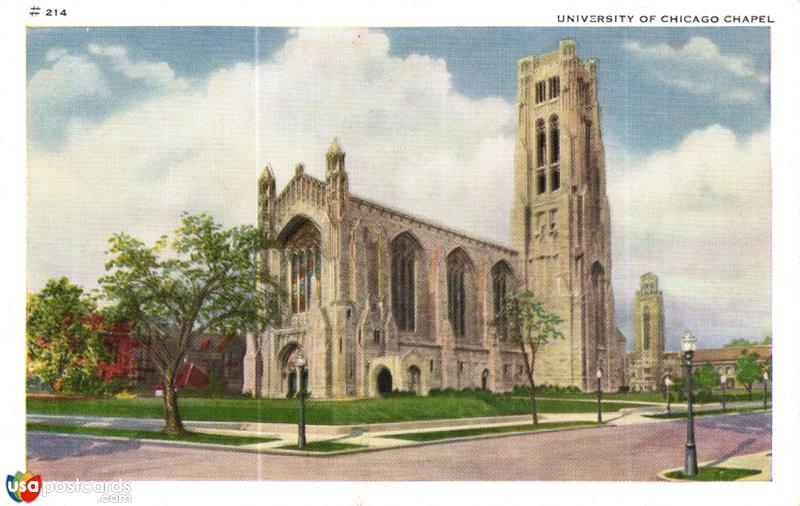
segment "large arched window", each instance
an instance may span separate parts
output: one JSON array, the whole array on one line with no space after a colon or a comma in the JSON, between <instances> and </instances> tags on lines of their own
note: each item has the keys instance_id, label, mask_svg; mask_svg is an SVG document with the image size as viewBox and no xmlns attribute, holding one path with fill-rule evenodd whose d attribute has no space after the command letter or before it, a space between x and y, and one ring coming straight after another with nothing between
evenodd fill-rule
<instances>
[{"instance_id":1,"label":"large arched window","mask_svg":"<svg viewBox=\"0 0 800 506\"><path fill-rule=\"evenodd\" d=\"M493 307L494 320L497 322L497 331L499 336L505 338L507 334L507 328L503 319L511 272L506 262L501 261L494 265L491 271L492 281Z\"/></svg>"},{"instance_id":2,"label":"large arched window","mask_svg":"<svg viewBox=\"0 0 800 506\"><path fill-rule=\"evenodd\" d=\"M455 337L464 337L466 334L466 303L467 299L466 284L467 275L470 268L470 260L462 249L458 248L448 255L447 260L448 304L448 318L452 326Z\"/></svg>"},{"instance_id":3,"label":"large arched window","mask_svg":"<svg viewBox=\"0 0 800 506\"><path fill-rule=\"evenodd\" d=\"M645 306L643 310L642 322L643 330L643 350L650 350L651 323L651 319L649 307Z\"/></svg>"},{"instance_id":4,"label":"large arched window","mask_svg":"<svg viewBox=\"0 0 800 506\"><path fill-rule=\"evenodd\" d=\"M392 294L392 306L394 319L399 330L411 332L415 331L415 280L416 254L418 250L418 244L407 232L396 237L392 243L391 272Z\"/></svg>"},{"instance_id":5,"label":"large arched window","mask_svg":"<svg viewBox=\"0 0 800 506\"><path fill-rule=\"evenodd\" d=\"M288 264L288 292L290 299L291 310L293 314L306 312L309 308L312 295L312 279L319 280L320 258L320 235L316 227L309 220L293 226L294 230L286 241L286 248Z\"/></svg>"}]
</instances>

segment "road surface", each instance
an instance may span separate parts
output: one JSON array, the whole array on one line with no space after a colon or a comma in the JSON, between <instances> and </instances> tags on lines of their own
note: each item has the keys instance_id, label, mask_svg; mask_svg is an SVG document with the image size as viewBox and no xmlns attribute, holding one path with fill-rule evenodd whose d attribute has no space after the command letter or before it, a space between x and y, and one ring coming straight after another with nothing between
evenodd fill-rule
<instances>
[{"instance_id":1,"label":"road surface","mask_svg":"<svg viewBox=\"0 0 800 506\"><path fill-rule=\"evenodd\" d=\"M231 450L215 450L96 438L82 438L34 432L28 432L28 469L50 480L92 479L99 480L127 479L134 480L535 480L655 480L658 471L682 465L686 428L685 419L667 422L582 429L429 445L329 457L312 457L248 453ZM700 462L719 460L733 456L771 450L771 413L747 413L735 415L699 417L695 420L698 458Z\"/></svg>"}]
</instances>

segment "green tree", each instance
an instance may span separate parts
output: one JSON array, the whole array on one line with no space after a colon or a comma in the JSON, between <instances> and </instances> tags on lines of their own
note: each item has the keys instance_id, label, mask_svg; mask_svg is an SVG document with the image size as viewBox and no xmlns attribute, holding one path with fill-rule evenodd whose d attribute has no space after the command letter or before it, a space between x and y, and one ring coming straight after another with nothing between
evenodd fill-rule
<instances>
[{"instance_id":1,"label":"green tree","mask_svg":"<svg viewBox=\"0 0 800 506\"><path fill-rule=\"evenodd\" d=\"M118 317L124 317L133 323L133 334L149 354L162 378L164 387L165 433L185 432L178 408L175 381L187 350L205 332L226 334L232 331L259 331L278 317L279 291L277 283L266 271L258 258L261 249L270 245L256 228L247 225L225 229L208 214L191 215L185 213L171 241L165 234L150 247L126 233L115 234L109 239L111 259L106 265L107 275L100 279L104 297L113 302Z\"/></svg>"},{"instance_id":2,"label":"green tree","mask_svg":"<svg viewBox=\"0 0 800 506\"><path fill-rule=\"evenodd\" d=\"M523 355L525 364L525 370L530 386L530 397L532 418L534 426L538 424L538 418L536 402L536 388L534 376L537 354L541 346L558 339L563 339L565 335L557 328L564 322L560 317L547 311L542 301L538 299L532 291L524 290L512 293L506 297L505 307L498 323L506 328L511 338L516 340Z\"/></svg>"},{"instance_id":3,"label":"green tree","mask_svg":"<svg viewBox=\"0 0 800 506\"><path fill-rule=\"evenodd\" d=\"M760 344L765 345L770 345L772 344L772 340L771 335L767 334L763 339Z\"/></svg>"},{"instance_id":4,"label":"green tree","mask_svg":"<svg viewBox=\"0 0 800 506\"><path fill-rule=\"evenodd\" d=\"M741 356L737 360L735 364L736 380L739 384L746 387L749 395L749 400L752 400L752 390L753 382L759 380L762 374L762 367L758 360L758 355L755 353L748 354L743 352Z\"/></svg>"},{"instance_id":5,"label":"green tree","mask_svg":"<svg viewBox=\"0 0 800 506\"><path fill-rule=\"evenodd\" d=\"M745 339L741 338L733 339L723 346L726 348L746 348L759 343L752 343Z\"/></svg>"},{"instance_id":6,"label":"green tree","mask_svg":"<svg viewBox=\"0 0 800 506\"><path fill-rule=\"evenodd\" d=\"M100 321L95 300L79 286L71 284L66 277L48 280L42 291L28 295L26 309L27 375L39 379L50 386L54 392L71 392L94 393L99 386L97 374L99 361L103 360L107 353L100 331Z\"/></svg>"},{"instance_id":7,"label":"green tree","mask_svg":"<svg viewBox=\"0 0 800 506\"><path fill-rule=\"evenodd\" d=\"M720 384L720 375L709 362L705 362L703 365L694 371L693 378L694 385L697 389L705 392L709 395L713 388Z\"/></svg>"}]
</instances>

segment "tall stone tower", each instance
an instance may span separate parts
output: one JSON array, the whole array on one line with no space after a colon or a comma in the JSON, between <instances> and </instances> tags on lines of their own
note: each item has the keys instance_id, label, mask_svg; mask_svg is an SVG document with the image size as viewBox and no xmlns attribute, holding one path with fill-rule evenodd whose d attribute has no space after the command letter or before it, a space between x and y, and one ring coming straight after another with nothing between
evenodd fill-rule
<instances>
[{"instance_id":1,"label":"tall stone tower","mask_svg":"<svg viewBox=\"0 0 800 506\"><path fill-rule=\"evenodd\" d=\"M609 209L606 193L605 161L600 128L600 109L597 98L596 65L594 59L583 63L576 55L576 43L569 39L560 42L558 50L544 55L521 58L518 62L517 130L515 153L515 189L511 220L511 245L520 252L520 273L525 286L545 301L548 309L562 316L565 340L548 345L537 360L537 381L542 382L577 386L586 390L595 390L597 368L603 371L602 388L615 391L623 382L624 346L615 327L611 281Z\"/></svg>"},{"instance_id":2,"label":"tall stone tower","mask_svg":"<svg viewBox=\"0 0 800 506\"><path fill-rule=\"evenodd\" d=\"M658 279L653 273L646 273L640 277L640 287L636 294L634 304L634 324L635 348L630 386L635 391L649 391L658 389L661 384L661 377L663 373L662 360L665 349L664 326L663 295L658 286Z\"/></svg>"}]
</instances>

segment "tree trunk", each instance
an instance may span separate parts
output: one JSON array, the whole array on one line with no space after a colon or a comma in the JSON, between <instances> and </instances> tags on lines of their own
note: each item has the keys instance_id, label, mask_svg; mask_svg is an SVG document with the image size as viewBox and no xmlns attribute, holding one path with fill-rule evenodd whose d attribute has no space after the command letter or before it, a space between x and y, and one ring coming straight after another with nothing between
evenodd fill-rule
<instances>
[{"instance_id":1,"label":"tree trunk","mask_svg":"<svg viewBox=\"0 0 800 506\"><path fill-rule=\"evenodd\" d=\"M747 388L748 391L749 401L751 401L753 400L752 395L752 383L750 383Z\"/></svg>"},{"instance_id":2,"label":"tree trunk","mask_svg":"<svg viewBox=\"0 0 800 506\"><path fill-rule=\"evenodd\" d=\"M520 340L520 347L525 364L525 368L531 390L530 394L532 421L534 425L538 425L538 417L536 404L535 383L533 372L533 366L535 362L535 350L532 349L530 359L521 338ZM530 329L529 334L530 336Z\"/></svg>"},{"instance_id":3,"label":"tree trunk","mask_svg":"<svg viewBox=\"0 0 800 506\"><path fill-rule=\"evenodd\" d=\"M165 425L162 432L173 434L179 434L187 432L185 431L178 409L177 396L174 383L174 374L164 374L164 393Z\"/></svg>"}]
</instances>

